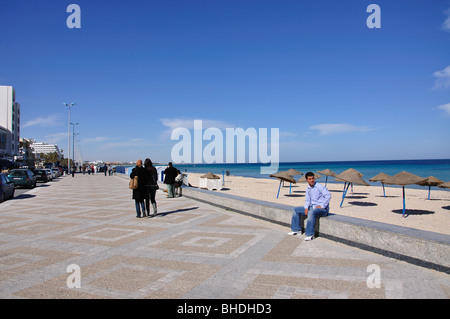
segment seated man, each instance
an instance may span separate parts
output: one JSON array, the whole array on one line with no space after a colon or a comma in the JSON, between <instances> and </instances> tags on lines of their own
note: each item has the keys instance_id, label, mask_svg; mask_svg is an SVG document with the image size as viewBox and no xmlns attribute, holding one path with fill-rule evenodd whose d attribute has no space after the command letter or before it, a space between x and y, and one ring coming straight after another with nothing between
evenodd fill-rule
<instances>
[{"instance_id":1,"label":"seated man","mask_svg":"<svg viewBox=\"0 0 450 319\"><path fill-rule=\"evenodd\" d=\"M309 172L304 175L309 185L306 190L304 207L295 207L293 210L291 225L291 231L288 235L295 235L300 232L301 234L301 216L307 216L307 224L305 234L305 240L309 241L314 238L314 234L316 218L321 217L328 216L329 212L329 204L331 197L331 195L327 188L321 184L316 183L314 173Z\"/></svg>"},{"instance_id":2,"label":"seated man","mask_svg":"<svg viewBox=\"0 0 450 319\"><path fill-rule=\"evenodd\" d=\"M184 176L180 171L181 170L177 170L177 174L178 174L175 179L174 190L174 196L177 197L181 197L182 195L182 188Z\"/></svg>"}]
</instances>

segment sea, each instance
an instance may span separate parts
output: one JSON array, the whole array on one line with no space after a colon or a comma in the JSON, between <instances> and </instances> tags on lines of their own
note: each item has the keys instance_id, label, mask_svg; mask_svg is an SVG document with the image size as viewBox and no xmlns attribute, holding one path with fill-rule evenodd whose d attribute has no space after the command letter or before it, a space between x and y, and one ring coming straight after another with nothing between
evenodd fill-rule
<instances>
[{"instance_id":1,"label":"sea","mask_svg":"<svg viewBox=\"0 0 450 319\"><path fill-rule=\"evenodd\" d=\"M338 174L350 168L352 168L363 174L363 179L371 185L380 186L381 182L370 182L369 179L382 172L388 175L392 176L402 171L405 171L425 178L433 176L445 182L450 182L450 159L423 159L419 160L377 160L355 161L331 161L309 162L280 162L278 171L285 171L291 169L295 169L305 174L310 171L314 173L325 169L329 169ZM225 178L226 182L227 170L231 176L238 176L258 178L272 178L267 174L261 174L261 166L270 166L257 163L242 163L234 164L225 163L221 164L175 164L173 165L183 173L206 173L211 172ZM335 181L333 177L323 176L316 180L321 183L343 183ZM425 187L416 185L409 185L406 187L420 189ZM389 187L401 187L394 185L389 185ZM297 179L301 177L300 175L294 177ZM449 190L440 188L440 190Z\"/></svg>"}]
</instances>

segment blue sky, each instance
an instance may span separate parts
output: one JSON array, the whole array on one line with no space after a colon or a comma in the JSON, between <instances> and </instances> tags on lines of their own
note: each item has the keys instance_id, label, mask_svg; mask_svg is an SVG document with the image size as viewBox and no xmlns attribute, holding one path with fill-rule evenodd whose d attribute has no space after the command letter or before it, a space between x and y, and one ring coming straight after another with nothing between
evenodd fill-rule
<instances>
[{"instance_id":1,"label":"blue sky","mask_svg":"<svg viewBox=\"0 0 450 319\"><path fill-rule=\"evenodd\" d=\"M72 110L72 122L76 122L78 154L83 160L128 161L149 157L154 161L170 161L171 148L178 142L170 139L171 130L178 127L192 128L194 120L202 120L207 127L280 128L280 161L311 161L450 158L450 0L391 1L337 0L241 0L107 1L103 0L39 1L24 0L0 2L0 85L13 85L16 90L16 99L21 105L21 136L59 145L67 155L68 112L63 102L78 103ZM73 2L81 7L81 29L68 29L66 7ZM367 5L378 4L381 10L381 29L367 28Z\"/></svg>"}]
</instances>

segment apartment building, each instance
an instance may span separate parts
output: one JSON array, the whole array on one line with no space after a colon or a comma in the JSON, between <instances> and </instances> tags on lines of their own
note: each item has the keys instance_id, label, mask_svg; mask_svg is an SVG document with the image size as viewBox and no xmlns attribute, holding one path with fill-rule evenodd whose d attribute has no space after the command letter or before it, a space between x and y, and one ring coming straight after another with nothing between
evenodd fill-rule
<instances>
[{"instance_id":1,"label":"apartment building","mask_svg":"<svg viewBox=\"0 0 450 319\"><path fill-rule=\"evenodd\" d=\"M15 89L11 86L0 86L0 129L1 127L0 145L6 147L3 154L4 157L11 157L19 155L20 140L20 104L15 101Z\"/></svg>"},{"instance_id":2,"label":"apartment building","mask_svg":"<svg viewBox=\"0 0 450 319\"><path fill-rule=\"evenodd\" d=\"M32 149L34 154L38 154L42 153L47 154L56 152L59 156L61 159L61 153L59 149L58 145L54 144L38 143L34 142L31 145L30 143L30 148Z\"/></svg>"}]
</instances>

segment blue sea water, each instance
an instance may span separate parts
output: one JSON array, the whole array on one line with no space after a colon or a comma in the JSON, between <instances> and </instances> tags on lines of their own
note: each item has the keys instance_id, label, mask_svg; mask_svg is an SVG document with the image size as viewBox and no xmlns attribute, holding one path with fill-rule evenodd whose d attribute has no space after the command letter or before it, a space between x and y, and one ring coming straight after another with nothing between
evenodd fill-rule
<instances>
[{"instance_id":1,"label":"blue sea water","mask_svg":"<svg viewBox=\"0 0 450 319\"><path fill-rule=\"evenodd\" d=\"M388 175L392 176L402 171L406 171L410 173L424 177L433 176L445 182L450 181L450 159L428 159L426 160L384 160L362 161L338 161L316 162L290 162L280 163L279 167L279 171L285 171L292 168L300 171L304 174L309 171L315 172L326 169L329 169L338 174L350 168L352 168L360 172L364 175L362 178L371 185L381 185L381 182L370 182L369 179L382 172ZM247 177L262 178L270 178L268 174L260 174L261 164L225 164L179 164L175 165L181 172L202 173L210 172L222 176L227 170L230 171L230 175ZM333 177L328 177L328 183L335 182ZM422 186L416 185L410 185L411 188L423 188ZM325 182L326 177L322 176L318 181ZM297 179L301 176L294 176Z\"/></svg>"}]
</instances>

